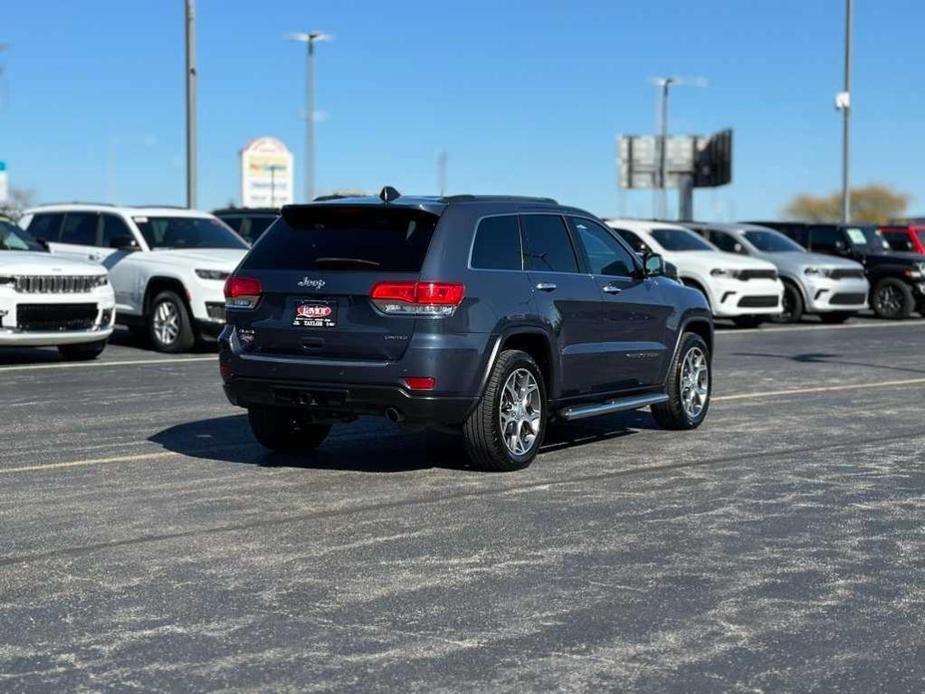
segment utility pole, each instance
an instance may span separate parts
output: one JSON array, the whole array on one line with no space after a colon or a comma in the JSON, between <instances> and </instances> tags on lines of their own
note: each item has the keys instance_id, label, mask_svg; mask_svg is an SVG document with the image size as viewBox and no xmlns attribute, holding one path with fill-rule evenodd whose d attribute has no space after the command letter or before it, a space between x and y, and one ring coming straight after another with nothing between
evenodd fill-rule
<instances>
[{"instance_id":1,"label":"utility pole","mask_svg":"<svg viewBox=\"0 0 925 694\"><path fill-rule=\"evenodd\" d=\"M853 0L846 0L846 12L844 58L844 88L836 97L835 103L837 109L842 111L843 119L842 167L842 222L846 224L850 222L850 179L849 175L850 153L851 69L852 29Z\"/></svg>"},{"instance_id":2,"label":"utility pole","mask_svg":"<svg viewBox=\"0 0 925 694\"><path fill-rule=\"evenodd\" d=\"M660 112L659 164L659 195L658 218L663 220L667 216L666 157L668 130L668 112L669 90L671 85L676 82L676 78L668 77L660 80L661 91Z\"/></svg>"},{"instance_id":3,"label":"utility pole","mask_svg":"<svg viewBox=\"0 0 925 694\"><path fill-rule=\"evenodd\" d=\"M330 36L322 32L316 31L312 32L294 33L286 35L287 39L307 44L306 85L306 110L305 117L306 121L305 140L305 202L310 203L315 198L315 42L330 40Z\"/></svg>"},{"instance_id":4,"label":"utility pole","mask_svg":"<svg viewBox=\"0 0 925 694\"><path fill-rule=\"evenodd\" d=\"M186 204L188 208L197 208L197 130L196 107L197 71L196 64L195 17L195 0L185 0L185 32L186 54L185 75L186 97Z\"/></svg>"},{"instance_id":5,"label":"utility pole","mask_svg":"<svg viewBox=\"0 0 925 694\"><path fill-rule=\"evenodd\" d=\"M437 184L440 196L442 197L446 194L448 159L447 151L443 150L437 154Z\"/></svg>"}]
</instances>

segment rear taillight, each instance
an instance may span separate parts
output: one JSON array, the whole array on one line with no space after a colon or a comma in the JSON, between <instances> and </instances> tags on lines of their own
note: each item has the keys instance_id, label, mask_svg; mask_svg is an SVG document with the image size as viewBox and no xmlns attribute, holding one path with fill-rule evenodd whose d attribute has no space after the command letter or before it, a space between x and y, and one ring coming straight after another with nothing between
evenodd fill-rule
<instances>
[{"instance_id":1,"label":"rear taillight","mask_svg":"<svg viewBox=\"0 0 925 694\"><path fill-rule=\"evenodd\" d=\"M465 286L459 283L433 282L381 282L373 286L370 296L377 308L387 314L406 315L447 316L452 315L465 296Z\"/></svg>"},{"instance_id":2,"label":"rear taillight","mask_svg":"<svg viewBox=\"0 0 925 694\"><path fill-rule=\"evenodd\" d=\"M252 308L256 306L262 294L262 285L259 279L237 276L230 276L226 282L224 287L225 303L226 307L233 308Z\"/></svg>"}]
</instances>

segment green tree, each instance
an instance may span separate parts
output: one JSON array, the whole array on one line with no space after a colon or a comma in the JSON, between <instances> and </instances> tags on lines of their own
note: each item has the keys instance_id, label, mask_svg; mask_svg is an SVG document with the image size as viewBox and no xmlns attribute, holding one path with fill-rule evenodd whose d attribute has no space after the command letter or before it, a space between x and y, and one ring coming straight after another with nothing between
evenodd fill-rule
<instances>
[{"instance_id":1,"label":"green tree","mask_svg":"<svg viewBox=\"0 0 925 694\"><path fill-rule=\"evenodd\" d=\"M909 203L909 196L895 191L885 185L875 184L851 189L850 202L851 220L855 222L879 224L886 223L892 219L903 216ZM798 195L785 207L784 214L788 219L815 222L837 222L841 220L841 194L837 192L827 196L815 196L807 194Z\"/></svg>"}]
</instances>

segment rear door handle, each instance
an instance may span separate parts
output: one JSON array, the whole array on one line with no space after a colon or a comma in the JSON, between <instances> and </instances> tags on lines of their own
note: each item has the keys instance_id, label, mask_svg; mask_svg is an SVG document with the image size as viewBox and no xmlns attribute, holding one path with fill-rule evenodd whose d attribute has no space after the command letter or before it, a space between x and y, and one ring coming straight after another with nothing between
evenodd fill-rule
<instances>
[{"instance_id":1,"label":"rear door handle","mask_svg":"<svg viewBox=\"0 0 925 694\"><path fill-rule=\"evenodd\" d=\"M605 285L602 289L604 293L613 294L617 294L621 292L623 288L613 285Z\"/></svg>"},{"instance_id":2,"label":"rear door handle","mask_svg":"<svg viewBox=\"0 0 925 694\"><path fill-rule=\"evenodd\" d=\"M555 290L558 286L554 283L550 283L542 282L537 284L536 285L535 289L542 291L550 292Z\"/></svg>"}]
</instances>

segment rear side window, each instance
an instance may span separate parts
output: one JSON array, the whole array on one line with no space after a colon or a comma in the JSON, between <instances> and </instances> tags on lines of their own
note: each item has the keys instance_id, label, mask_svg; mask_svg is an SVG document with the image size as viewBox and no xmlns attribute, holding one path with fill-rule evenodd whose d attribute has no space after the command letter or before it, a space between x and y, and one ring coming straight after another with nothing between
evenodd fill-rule
<instances>
[{"instance_id":1,"label":"rear side window","mask_svg":"<svg viewBox=\"0 0 925 694\"><path fill-rule=\"evenodd\" d=\"M76 212L66 214L60 237L60 243L68 244L94 246L97 244L97 228L100 216L96 213Z\"/></svg>"},{"instance_id":2,"label":"rear side window","mask_svg":"<svg viewBox=\"0 0 925 694\"><path fill-rule=\"evenodd\" d=\"M416 272L420 271L439 217L429 212L401 208L329 206L318 205L290 210L266 231L247 257L244 266L249 269L263 269L392 272Z\"/></svg>"},{"instance_id":3,"label":"rear side window","mask_svg":"<svg viewBox=\"0 0 925 694\"><path fill-rule=\"evenodd\" d=\"M527 270L551 272L578 272L577 260L563 218L557 215L523 215L521 219L524 233L524 265Z\"/></svg>"},{"instance_id":4,"label":"rear side window","mask_svg":"<svg viewBox=\"0 0 925 694\"><path fill-rule=\"evenodd\" d=\"M648 246L643 242L639 236L629 230L614 228L613 230L638 254L649 252Z\"/></svg>"},{"instance_id":5,"label":"rear side window","mask_svg":"<svg viewBox=\"0 0 925 694\"><path fill-rule=\"evenodd\" d=\"M33 238L54 242L58 241L62 221L64 217L63 213L36 214L30 224L28 230Z\"/></svg>"},{"instance_id":6,"label":"rear side window","mask_svg":"<svg viewBox=\"0 0 925 694\"><path fill-rule=\"evenodd\" d=\"M830 252L836 251L840 248L844 248L844 244L840 230L834 227L826 227L813 227L811 234L811 242L813 250L820 250ZM841 241L841 246L838 245Z\"/></svg>"},{"instance_id":7,"label":"rear side window","mask_svg":"<svg viewBox=\"0 0 925 694\"><path fill-rule=\"evenodd\" d=\"M517 217L512 215L492 217L481 220L477 228L472 252L471 267L477 269L489 269L522 270L522 256L520 235Z\"/></svg>"}]
</instances>

